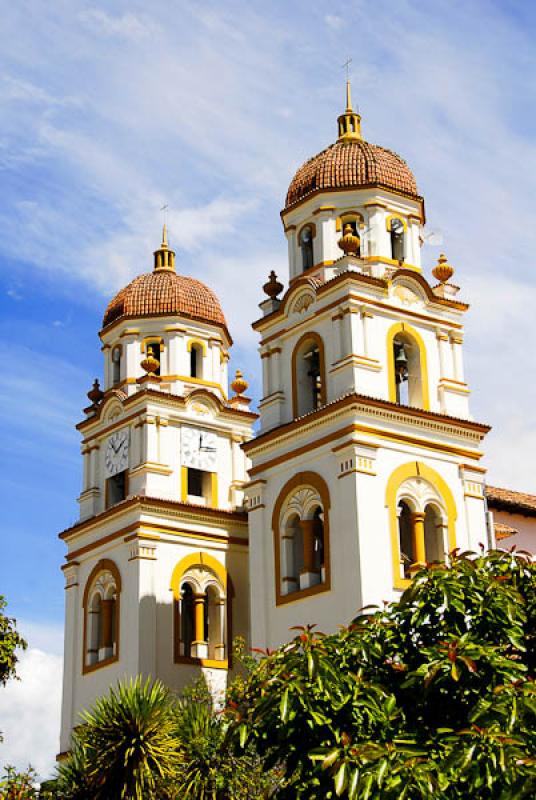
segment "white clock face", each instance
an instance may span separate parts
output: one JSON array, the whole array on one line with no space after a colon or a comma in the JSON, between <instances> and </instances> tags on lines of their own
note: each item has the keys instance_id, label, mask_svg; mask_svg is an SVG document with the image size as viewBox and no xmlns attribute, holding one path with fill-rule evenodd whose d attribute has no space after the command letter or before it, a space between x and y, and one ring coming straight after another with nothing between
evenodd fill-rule
<instances>
[{"instance_id":1,"label":"white clock face","mask_svg":"<svg viewBox=\"0 0 536 800\"><path fill-rule=\"evenodd\" d=\"M181 461L184 466L211 472L215 471L217 466L217 437L215 433L195 428L183 427L181 441Z\"/></svg>"},{"instance_id":2,"label":"white clock face","mask_svg":"<svg viewBox=\"0 0 536 800\"><path fill-rule=\"evenodd\" d=\"M113 433L109 438L106 445L105 456L105 473L106 477L110 477L123 471L128 468L129 456L129 429L125 428Z\"/></svg>"}]
</instances>

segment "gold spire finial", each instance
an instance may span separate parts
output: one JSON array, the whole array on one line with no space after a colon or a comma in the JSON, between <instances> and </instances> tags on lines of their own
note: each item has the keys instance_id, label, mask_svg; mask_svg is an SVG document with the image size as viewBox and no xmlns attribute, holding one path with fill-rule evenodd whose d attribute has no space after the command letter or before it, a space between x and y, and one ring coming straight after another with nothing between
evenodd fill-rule
<instances>
[{"instance_id":1,"label":"gold spire finial","mask_svg":"<svg viewBox=\"0 0 536 800\"><path fill-rule=\"evenodd\" d=\"M164 222L162 233L162 242L160 248L154 252L154 271L175 271L175 252L169 248L167 236L167 224Z\"/></svg>"},{"instance_id":2,"label":"gold spire finial","mask_svg":"<svg viewBox=\"0 0 536 800\"><path fill-rule=\"evenodd\" d=\"M346 86L346 112L351 112L353 111L352 107L351 98L351 84L349 79L347 79Z\"/></svg>"},{"instance_id":3,"label":"gold spire finial","mask_svg":"<svg viewBox=\"0 0 536 800\"><path fill-rule=\"evenodd\" d=\"M346 142L358 140L362 140L361 129L361 118L359 114L353 110L351 98L351 85L349 77L347 75L346 88L346 109L344 113L338 117L338 142ZM347 66L348 63L343 66Z\"/></svg>"}]
</instances>

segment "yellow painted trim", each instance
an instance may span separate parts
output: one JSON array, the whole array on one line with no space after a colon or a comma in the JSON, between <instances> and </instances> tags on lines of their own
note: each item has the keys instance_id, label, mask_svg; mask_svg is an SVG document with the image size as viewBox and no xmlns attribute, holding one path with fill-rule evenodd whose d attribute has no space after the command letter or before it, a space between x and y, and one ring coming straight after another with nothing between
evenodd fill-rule
<instances>
[{"instance_id":1,"label":"yellow painted trim","mask_svg":"<svg viewBox=\"0 0 536 800\"><path fill-rule=\"evenodd\" d=\"M181 468L181 502L187 502L188 492L188 467L183 465Z\"/></svg>"},{"instance_id":2,"label":"yellow painted trim","mask_svg":"<svg viewBox=\"0 0 536 800\"><path fill-rule=\"evenodd\" d=\"M364 222L363 216L358 212L348 211L340 214L336 219L336 231L341 233L342 229L342 225L344 221L350 221L362 223Z\"/></svg>"},{"instance_id":3,"label":"yellow painted trim","mask_svg":"<svg viewBox=\"0 0 536 800\"><path fill-rule=\"evenodd\" d=\"M400 264L398 260L382 256L376 255L371 256L367 256L362 259L368 262L380 263L395 267L400 268ZM404 260L403 265L403 269L405 269L420 273L422 272L422 267L412 264Z\"/></svg>"},{"instance_id":4,"label":"yellow painted trim","mask_svg":"<svg viewBox=\"0 0 536 800\"><path fill-rule=\"evenodd\" d=\"M405 234L407 231L407 223L404 217L398 214L391 214L387 216L385 221L386 225L386 230L390 233L390 225L391 221L395 219L398 220L402 223Z\"/></svg>"},{"instance_id":5,"label":"yellow painted trim","mask_svg":"<svg viewBox=\"0 0 536 800\"><path fill-rule=\"evenodd\" d=\"M218 507L218 474L215 472L211 472L211 502L213 506Z\"/></svg>"},{"instance_id":6,"label":"yellow painted trim","mask_svg":"<svg viewBox=\"0 0 536 800\"><path fill-rule=\"evenodd\" d=\"M206 343L204 341L197 339L189 339L187 343L187 352L191 352L194 345L201 347L204 357L207 353Z\"/></svg>"},{"instance_id":7,"label":"yellow painted trim","mask_svg":"<svg viewBox=\"0 0 536 800\"><path fill-rule=\"evenodd\" d=\"M429 383L427 361L426 349L422 338L415 328L406 323L399 322L392 325L387 334L387 360L388 368L389 400L396 404L396 387L394 363L394 352L393 341L397 334L403 333L414 339L419 349L421 380L422 408L425 410L430 410L429 397Z\"/></svg>"},{"instance_id":8,"label":"yellow painted trim","mask_svg":"<svg viewBox=\"0 0 536 800\"><path fill-rule=\"evenodd\" d=\"M140 345L140 352L145 353L148 345L152 345L157 344L159 345L159 351L163 352L165 348L163 338L159 336L146 336L142 341Z\"/></svg>"},{"instance_id":9,"label":"yellow painted trim","mask_svg":"<svg viewBox=\"0 0 536 800\"><path fill-rule=\"evenodd\" d=\"M447 527L448 533L449 551L456 549L456 529L457 511L453 495L448 485L439 473L422 462L414 461L401 465L395 469L389 478L386 486L385 503L389 513L393 577L394 588L403 589L409 585L410 581L399 577L400 567L400 553L397 508L397 493L402 483L410 478L421 477L434 486L443 499L447 512L448 522Z\"/></svg>"},{"instance_id":10,"label":"yellow painted trim","mask_svg":"<svg viewBox=\"0 0 536 800\"><path fill-rule=\"evenodd\" d=\"M172 376L164 376L169 380L180 380L186 382L192 383L211 388L216 388L220 390L225 398L227 397L226 393L220 383L209 381L201 378L197 378L190 376L174 375Z\"/></svg>"},{"instance_id":11,"label":"yellow painted trim","mask_svg":"<svg viewBox=\"0 0 536 800\"><path fill-rule=\"evenodd\" d=\"M170 589L173 593L175 600L180 601L180 584L181 580L187 571L192 567L199 566L205 566L213 571L220 580L226 596L227 594L228 573L226 569L216 558L209 554L204 552L197 552L184 557L175 567L173 571L170 583Z\"/></svg>"}]
</instances>

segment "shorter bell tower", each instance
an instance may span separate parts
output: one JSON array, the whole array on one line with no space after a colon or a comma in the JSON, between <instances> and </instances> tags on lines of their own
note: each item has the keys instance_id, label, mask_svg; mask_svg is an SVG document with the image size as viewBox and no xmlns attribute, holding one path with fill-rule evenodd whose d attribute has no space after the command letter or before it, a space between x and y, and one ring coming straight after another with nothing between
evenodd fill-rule
<instances>
[{"instance_id":1,"label":"shorter bell tower","mask_svg":"<svg viewBox=\"0 0 536 800\"><path fill-rule=\"evenodd\" d=\"M250 411L246 382L239 371L229 387L227 369L232 340L217 296L200 281L177 274L165 226L160 247L154 253L154 271L138 276L112 299L106 310L100 335L104 364L103 387L96 381L90 391L84 419L77 427L82 437L83 480L79 521L59 535L66 544L66 618L61 750L68 750L72 728L79 723L79 714L121 678L140 674L158 678L173 689L180 689L202 672L216 694L224 688L231 663L231 640L238 634L249 640L248 589L248 526L243 502L248 462L240 446L250 439L256 415Z\"/></svg>"}]
</instances>

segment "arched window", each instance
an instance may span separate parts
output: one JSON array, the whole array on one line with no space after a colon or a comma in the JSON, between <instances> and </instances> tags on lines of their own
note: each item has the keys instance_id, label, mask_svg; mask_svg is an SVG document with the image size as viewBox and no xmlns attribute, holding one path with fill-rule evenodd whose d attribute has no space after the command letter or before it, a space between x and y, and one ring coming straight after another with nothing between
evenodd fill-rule
<instances>
[{"instance_id":1,"label":"arched window","mask_svg":"<svg viewBox=\"0 0 536 800\"><path fill-rule=\"evenodd\" d=\"M212 557L203 552L186 558L175 567L172 579L172 587L174 594L174 649L176 662L193 661L210 666L228 667L228 644L229 638L227 602L227 575L223 566Z\"/></svg>"},{"instance_id":2,"label":"arched window","mask_svg":"<svg viewBox=\"0 0 536 800\"><path fill-rule=\"evenodd\" d=\"M323 341L318 334L310 333L301 338L294 350L292 359L293 375L293 409L294 417L303 415L319 408L326 403L325 386L325 370Z\"/></svg>"},{"instance_id":3,"label":"arched window","mask_svg":"<svg viewBox=\"0 0 536 800\"><path fill-rule=\"evenodd\" d=\"M427 409L429 408L429 398L426 351L424 343L418 332L411 326L406 323L396 323L390 329L387 336L387 349L389 392L389 398L392 402Z\"/></svg>"},{"instance_id":4,"label":"arched window","mask_svg":"<svg viewBox=\"0 0 536 800\"><path fill-rule=\"evenodd\" d=\"M151 356L158 361L158 366L153 370L154 374L159 375L163 374L164 342L163 337L153 336L148 336L142 341L141 346L142 353L145 353L146 357Z\"/></svg>"},{"instance_id":5,"label":"arched window","mask_svg":"<svg viewBox=\"0 0 536 800\"><path fill-rule=\"evenodd\" d=\"M190 340L187 347L189 354L189 373L191 377L199 379L203 378L203 369L204 347L202 343Z\"/></svg>"},{"instance_id":6,"label":"arched window","mask_svg":"<svg viewBox=\"0 0 536 800\"><path fill-rule=\"evenodd\" d=\"M97 667L105 665L117 660L119 644L119 599L121 584L119 573L114 563L108 560L103 560L96 565L89 577L85 587L83 603L84 615L84 638L83 671L89 671Z\"/></svg>"},{"instance_id":7,"label":"arched window","mask_svg":"<svg viewBox=\"0 0 536 800\"><path fill-rule=\"evenodd\" d=\"M402 263L405 259L405 233L404 224L401 219L395 217L390 219L388 226L390 236L391 250L391 258Z\"/></svg>"},{"instance_id":8,"label":"arched window","mask_svg":"<svg viewBox=\"0 0 536 800\"><path fill-rule=\"evenodd\" d=\"M430 502L425 508L424 527L424 542L426 561L429 563L444 561L447 550L444 539L444 523L442 517L441 509Z\"/></svg>"},{"instance_id":9,"label":"arched window","mask_svg":"<svg viewBox=\"0 0 536 800\"><path fill-rule=\"evenodd\" d=\"M194 640L195 623L194 614L194 591L190 583L185 582L181 588L180 611L180 622L181 626L179 647L181 655L191 657L191 650Z\"/></svg>"},{"instance_id":10,"label":"arched window","mask_svg":"<svg viewBox=\"0 0 536 800\"><path fill-rule=\"evenodd\" d=\"M423 563L444 562L446 554L456 547L455 523L457 514L453 495L444 479L434 470L421 462L410 462L397 468L389 478L386 491L386 504L389 510L393 553L393 572L395 588L405 588L413 572Z\"/></svg>"},{"instance_id":11,"label":"arched window","mask_svg":"<svg viewBox=\"0 0 536 800\"><path fill-rule=\"evenodd\" d=\"M121 379L121 361L122 349L120 345L113 347L111 355L112 367L112 384L115 385L119 383Z\"/></svg>"},{"instance_id":12,"label":"arched window","mask_svg":"<svg viewBox=\"0 0 536 800\"><path fill-rule=\"evenodd\" d=\"M312 226L308 225L300 230L299 239L299 243L301 251L302 261L302 272L314 266L314 252L313 248L314 230Z\"/></svg>"},{"instance_id":13,"label":"arched window","mask_svg":"<svg viewBox=\"0 0 536 800\"><path fill-rule=\"evenodd\" d=\"M399 577L403 579L409 578L411 565L415 563L416 559L412 534L412 510L406 501L400 501L398 505L398 525L399 539L400 561L400 570Z\"/></svg>"},{"instance_id":14,"label":"arched window","mask_svg":"<svg viewBox=\"0 0 536 800\"><path fill-rule=\"evenodd\" d=\"M277 604L288 602L306 593L328 590L330 584L329 565L329 542L328 529L329 493L326 485L322 478L314 473L305 472L299 474L289 481L281 492L274 508L273 520L276 560L276 596Z\"/></svg>"}]
</instances>

